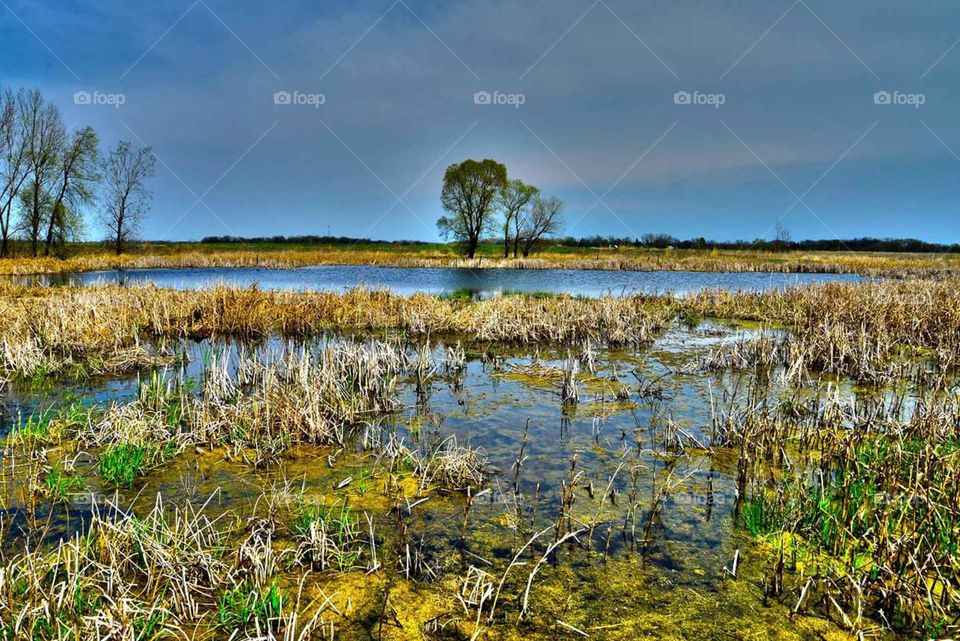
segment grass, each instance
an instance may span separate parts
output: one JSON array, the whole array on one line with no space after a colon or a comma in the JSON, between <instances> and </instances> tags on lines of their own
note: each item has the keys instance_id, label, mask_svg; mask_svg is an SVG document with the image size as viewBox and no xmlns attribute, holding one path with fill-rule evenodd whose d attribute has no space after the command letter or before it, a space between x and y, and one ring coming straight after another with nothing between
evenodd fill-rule
<instances>
[{"instance_id":1,"label":"grass","mask_svg":"<svg viewBox=\"0 0 960 641\"><path fill-rule=\"evenodd\" d=\"M719 429L721 447L739 450L738 476L751 491L739 510L744 530L771 543L775 551L766 584L770 594L801 604L827 603L854 630L869 626L862 613L883 610L895 630L931 630L955 619L960 606L960 496L960 458L956 431L960 410L956 395L920 386L908 392L916 397L916 408L903 417L903 391L864 398L852 407L837 395L790 401L791 411L783 413L784 402L769 407L751 402L740 411L725 410L727 428ZM792 570L799 581L793 588L787 587L785 570Z\"/></svg>"},{"instance_id":2,"label":"grass","mask_svg":"<svg viewBox=\"0 0 960 641\"><path fill-rule=\"evenodd\" d=\"M0 261L0 274L52 274L110 269L206 267L247 267L284 268L317 265L372 265L414 267L462 267L602 269L623 270L653 270L814 272L859 273L870 275L915 274L927 271L955 270L960 264L960 259L949 255L851 252L778 252L743 250L694 250L631 248L582 248L547 244L530 258L502 259L502 247L493 243L482 243L475 259L465 260L452 244L385 245L371 244L327 245L301 245L258 243L243 244L143 243L132 247L130 253L117 256L94 244L79 244L68 247L69 259L19 258Z\"/></svg>"},{"instance_id":3,"label":"grass","mask_svg":"<svg viewBox=\"0 0 960 641\"><path fill-rule=\"evenodd\" d=\"M798 364L802 369L823 371L877 381L907 375L917 356L933 362L937 372L946 372L960 363L960 280L952 278L822 284L758 293L709 291L679 301L668 297L640 296L596 298L501 296L480 302L424 295L400 296L381 291L355 290L344 293L299 293L218 287L201 291L175 291L144 287L105 286L57 289L0 287L0 371L24 378L39 372L57 373L83 363L87 374L122 371L174 359L165 341L214 335L253 339L273 334L295 337L315 335L330 330L364 332L403 332L410 336L457 335L473 341L579 344L589 340L598 345L638 345L648 343L677 318L689 323L701 318L733 318L765 323L788 329L792 335L789 347L776 353L754 351L754 356Z\"/></svg>"},{"instance_id":4,"label":"grass","mask_svg":"<svg viewBox=\"0 0 960 641\"><path fill-rule=\"evenodd\" d=\"M111 485L121 487L131 488L136 478L142 474L147 466L149 458L149 453L146 447L127 444L117 444L109 446L100 454L98 466L99 472L102 478Z\"/></svg>"},{"instance_id":5,"label":"grass","mask_svg":"<svg viewBox=\"0 0 960 641\"><path fill-rule=\"evenodd\" d=\"M298 507L296 517L293 523L293 532L299 541L298 560L321 571L335 571L342 572L362 567L366 569L377 567L375 541L371 522L368 540L357 516L353 513L346 500L332 505L320 504L302 504Z\"/></svg>"},{"instance_id":6,"label":"grass","mask_svg":"<svg viewBox=\"0 0 960 641\"><path fill-rule=\"evenodd\" d=\"M255 587L243 585L230 588L219 595L217 606L217 625L227 632L246 629L255 623L264 628L271 628L271 622L279 618L283 610L284 598L275 581L264 591L260 590Z\"/></svg>"},{"instance_id":7,"label":"grass","mask_svg":"<svg viewBox=\"0 0 960 641\"><path fill-rule=\"evenodd\" d=\"M27 288L0 285L0 371L21 377L66 371L78 363L90 364L86 373L116 372L169 362L175 358L165 341L183 338L203 338L214 335L253 339L269 335L310 336L332 329L364 332L390 330L424 337L436 334L460 334L479 341L542 342L572 343L590 339L597 343L638 344L647 342L672 319L672 303L653 297L582 299L560 296L541 299L517 296L504 296L477 302L423 295L399 296L381 291L355 290L345 293L299 293L220 287L194 292L162 290L153 287Z\"/></svg>"},{"instance_id":8,"label":"grass","mask_svg":"<svg viewBox=\"0 0 960 641\"><path fill-rule=\"evenodd\" d=\"M734 391L713 403L712 433L696 444L698 456L713 457L719 469L735 465L740 498L738 524L769 553L762 590L794 610L813 610L865 634L882 610L884 626L909 634L949 633L960 609L960 399L955 388L960 357L960 281L951 278L805 286L778 293L709 292L680 301L654 297L588 300L505 296L482 302L359 291L337 294L298 294L222 288L198 292L110 287L50 290L7 287L0 308L27 312L0 315L0 333L7 372L36 367L53 373L95 354L102 363L125 363L121 355L154 342L211 336L311 336L329 328L427 337L446 332L475 343L491 340L554 344L590 352L583 344L644 345L675 322L692 325L700 318L737 318L779 329L719 347L702 361L700 372L715 370L735 378ZM155 376L144 381L137 400L96 410L79 407L29 418L12 431L11 442L38 452L72 437L99 452L99 473L109 485L131 488L143 473L189 446L218 447L257 466L271 464L294 443L347 448L353 433L398 409L398 381L414 386L463 369L466 358L462 346L438 360L428 343L343 339L269 355L245 354L232 362L216 350L208 353L204 377L192 387ZM60 639L97 603L137 603L136 612L117 624L123 630L185 625L279 630L298 598L286 602L272 572L273 530L285 536L287 571L331 575L380 569L386 552L372 518L333 496L333 503L300 501L292 521L249 534L242 558L226 534L185 508L157 510L142 519L98 522L91 537L61 543L55 560L31 551L9 563L0 582L0 607L27 613L17 634ZM424 434L413 451L394 435L368 445L388 470L412 475L419 501L434 492L462 510L465 529L470 503L492 474L482 450ZM577 509L593 499L601 503L589 525L606 521L626 541L629 521L648 510L646 533L656 532L664 499L621 493L616 506L573 460L569 482L560 484L562 510L553 529L555 541L576 530ZM667 470L693 441L666 428L649 443ZM57 466L45 468L42 485L54 501L74 492L72 476ZM855 403L837 391L836 382L873 382L883 393L862 393ZM399 501L388 514L400 536L413 509ZM376 506L377 494L361 469L356 499ZM423 551L408 540L399 549L408 572ZM124 575L124 594L101 575ZM580 381L571 373L569 400ZM62 608L39 607L55 597Z\"/></svg>"},{"instance_id":9,"label":"grass","mask_svg":"<svg viewBox=\"0 0 960 641\"><path fill-rule=\"evenodd\" d=\"M55 464L46 471L43 479L42 488L43 494L52 501L64 501L68 499L71 494L83 490L85 486L83 479L78 476L67 474L60 464Z\"/></svg>"},{"instance_id":10,"label":"grass","mask_svg":"<svg viewBox=\"0 0 960 641\"><path fill-rule=\"evenodd\" d=\"M165 445L155 444L137 445L130 443L115 443L107 446L100 454L97 465L101 478L109 484L115 487L132 488L135 481L150 469L157 467L172 458L178 447L175 442L169 442Z\"/></svg>"}]
</instances>

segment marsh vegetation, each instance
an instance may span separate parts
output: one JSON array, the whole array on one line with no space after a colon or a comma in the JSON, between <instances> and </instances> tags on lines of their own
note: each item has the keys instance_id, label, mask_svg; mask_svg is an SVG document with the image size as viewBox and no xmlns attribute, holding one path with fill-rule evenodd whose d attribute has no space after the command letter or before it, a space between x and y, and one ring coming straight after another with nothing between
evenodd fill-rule
<instances>
[{"instance_id":1,"label":"marsh vegetation","mask_svg":"<svg viewBox=\"0 0 960 641\"><path fill-rule=\"evenodd\" d=\"M598 298L501 296L485 301L357 290L342 294L281 292L221 287L193 292L137 287L36 288L5 286L0 297L0 376L6 379L0 575L0 625L6 638L544 639L567 638L924 638L952 636L960 612L958 539L960 298L955 280L916 279L808 286L768 292L706 292L685 298L646 296Z\"/></svg>"}]
</instances>

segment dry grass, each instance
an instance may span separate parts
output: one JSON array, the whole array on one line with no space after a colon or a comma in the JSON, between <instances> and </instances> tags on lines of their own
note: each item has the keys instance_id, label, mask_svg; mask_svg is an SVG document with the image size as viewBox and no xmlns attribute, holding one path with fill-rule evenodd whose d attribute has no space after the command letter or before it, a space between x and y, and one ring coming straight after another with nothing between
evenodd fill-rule
<instances>
[{"instance_id":1,"label":"dry grass","mask_svg":"<svg viewBox=\"0 0 960 641\"><path fill-rule=\"evenodd\" d=\"M765 339L765 345L745 346L717 362L761 365L784 364L798 372L823 371L882 382L896 376L925 376L918 362L938 376L960 364L960 280L951 278L821 284L759 293L707 291L681 301L657 296L609 297L585 300L566 296L548 297L502 296L479 302L426 295L400 296L383 291L355 290L345 293L267 291L221 287L198 291L161 290L151 286L124 287L108 285L82 288L49 288L0 286L0 375L35 375L74 370L83 373L112 372L152 364L170 357L165 340L218 336L245 338L316 335L328 331L396 331L415 337L458 334L469 340L535 343L640 345L651 341L680 314L683 318L716 317L759 321L790 331L788 341Z\"/></svg>"},{"instance_id":2,"label":"dry grass","mask_svg":"<svg viewBox=\"0 0 960 641\"><path fill-rule=\"evenodd\" d=\"M220 287L199 291L173 291L147 287L29 288L0 285L0 372L30 375L58 372L80 367L91 373L130 369L164 355L164 339L201 338L213 335L250 338L276 334L287 336L315 335L331 329L348 331L394 330L421 337L436 334L460 334L479 341L548 342L578 342L589 338L600 343L637 344L649 341L671 320L672 312L659 298L641 297L582 300L569 297L535 298L506 296L480 302L446 299L426 295L400 296L381 291L355 290L345 293L299 293Z\"/></svg>"},{"instance_id":3,"label":"dry grass","mask_svg":"<svg viewBox=\"0 0 960 641\"><path fill-rule=\"evenodd\" d=\"M790 331L790 337L785 342L766 337L756 345L735 347L737 353L727 359L752 366L779 364L796 371L814 370L852 376L858 379L883 382L895 377L917 377L919 365L932 368L933 375L941 377L960 364L960 282L956 279L939 280L878 281L853 284L830 283L759 293L705 292L684 302L686 314L757 321L778 325Z\"/></svg>"},{"instance_id":4,"label":"dry grass","mask_svg":"<svg viewBox=\"0 0 960 641\"><path fill-rule=\"evenodd\" d=\"M765 582L766 595L785 599L795 610L812 608L828 614L844 626L865 635L878 621L898 630L912 630L929 638L947 636L960 611L960 504L960 465L957 430L960 413L960 397L929 390L921 392L915 409L904 416L908 398L895 394L851 402L830 386L813 397L797 394L776 404L742 398L723 401L714 418L713 447L738 450L738 476L741 487L740 521L745 528L769 543L771 563Z\"/></svg>"},{"instance_id":5,"label":"dry grass","mask_svg":"<svg viewBox=\"0 0 960 641\"><path fill-rule=\"evenodd\" d=\"M665 250L637 248L609 249L547 249L530 258L507 259L493 255L466 260L446 246L409 247L400 249L373 249L366 247L327 246L304 248L278 248L274 246L227 248L221 246L179 245L170 247L154 246L135 254L87 253L63 260L51 258L20 258L0 261L0 274L22 275L68 273L112 269L209 267L215 268L234 267L289 268L318 265L372 265L402 267L447 267L540 269L551 268L649 271L654 270L687 270L698 271L859 273L867 275L916 274L928 271L956 271L960 266L960 258L949 255L922 254L838 252L773 252L738 250Z\"/></svg>"},{"instance_id":6,"label":"dry grass","mask_svg":"<svg viewBox=\"0 0 960 641\"><path fill-rule=\"evenodd\" d=\"M270 538L254 531L238 545L230 542L231 529L191 507L167 509L158 497L155 506L143 518L123 513L111 505L96 511L87 531L47 549L21 551L0 561L0 630L4 638L43 641L58 639L91 639L219 638L218 633L238 638L281 639L330 638L320 633L325 623L319 619L328 602L278 588L276 583L259 582L247 570L252 562L260 565L271 552Z\"/></svg>"}]
</instances>

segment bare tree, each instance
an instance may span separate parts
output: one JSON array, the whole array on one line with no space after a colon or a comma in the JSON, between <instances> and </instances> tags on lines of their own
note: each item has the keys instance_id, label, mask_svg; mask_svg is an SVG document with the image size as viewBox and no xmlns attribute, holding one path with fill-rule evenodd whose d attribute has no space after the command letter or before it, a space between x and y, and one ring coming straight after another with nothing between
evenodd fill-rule
<instances>
[{"instance_id":1,"label":"bare tree","mask_svg":"<svg viewBox=\"0 0 960 641\"><path fill-rule=\"evenodd\" d=\"M69 141L64 145L58 165L59 170L52 207L48 218L45 245L45 255L49 256L52 246L57 242L64 242L79 231L80 208L93 201L93 184L99 180L98 165L98 136L91 127L75 131Z\"/></svg>"},{"instance_id":2,"label":"bare tree","mask_svg":"<svg viewBox=\"0 0 960 641\"><path fill-rule=\"evenodd\" d=\"M563 201L556 197L542 198L538 196L534 202L529 215L520 233L522 237L523 247L522 253L523 257L527 257L534 246L541 238L558 232L562 226L562 214L564 207Z\"/></svg>"},{"instance_id":3,"label":"bare tree","mask_svg":"<svg viewBox=\"0 0 960 641\"><path fill-rule=\"evenodd\" d=\"M468 258L473 258L482 236L494 228L493 207L496 196L507 183L507 172L504 165L490 159L478 161L468 159L458 164L452 164L446 169L441 195L442 208L450 215L441 217L436 224L443 237L452 237L465 245Z\"/></svg>"},{"instance_id":4,"label":"bare tree","mask_svg":"<svg viewBox=\"0 0 960 641\"><path fill-rule=\"evenodd\" d=\"M128 141L120 141L115 149L105 158L103 170L105 181L104 209L100 219L108 232L108 240L113 244L117 255L122 253L125 245L137 232L149 209L153 194L145 186L145 181L154 175L156 158L150 147L134 148Z\"/></svg>"},{"instance_id":5,"label":"bare tree","mask_svg":"<svg viewBox=\"0 0 960 641\"><path fill-rule=\"evenodd\" d=\"M48 216L53 216L53 210L49 201L49 190L57 175L57 171L66 137L66 133L59 110L55 105L46 101L39 90L32 90L23 94L20 101L28 149L27 164L31 177L30 199L23 211L23 228L31 243L32 255L38 256L41 231Z\"/></svg>"},{"instance_id":6,"label":"bare tree","mask_svg":"<svg viewBox=\"0 0 960 641\"><path fill-rule=\"evenodd\" d=\"M775 226L775 235L774 246L779 249L784 249L788 248L792 241L792 235L785 225L778 221Z\"/></svg>"},{"instance_id":7,"label":"bare tree","mask_svg":"<svg viewBox=\"0 0 960 641\"><path fill-rule=\"evenodd\" d=\"M0 93L0 258L8 256L10 252L9 242L14 232L13 223L13 209L18 196L29 175L28 162L28 148L23 107L26 106L23 89L15 93L8 89Z\"/></svg>"},{"instance_id":8,"label":"bare tree","mask_svg":"<svg viewBox=\"0 0 960 641\"><path fill-rule=\"evenodd\" d=\"M524 183L518 179L508 180L504 188L500 190L497 199L497 205L503 213L504 237L504 258L508 258L511 241L513 246L513 256L517 257L519 241L519 231L522 227L531 203L540 191L535 187ZM511 230L514 232L511 240Z\"/></svg>"}]
</instances>

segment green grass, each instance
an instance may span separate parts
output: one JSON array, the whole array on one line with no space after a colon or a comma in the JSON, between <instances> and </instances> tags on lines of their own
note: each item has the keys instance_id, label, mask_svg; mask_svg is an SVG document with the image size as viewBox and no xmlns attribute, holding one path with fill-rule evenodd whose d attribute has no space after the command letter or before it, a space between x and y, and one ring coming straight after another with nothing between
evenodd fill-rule
<instances>
[{"instance_id":1,"label":"green grass","mask_svg":"<svg viewBox=\"0 0 960 641\"><path fill-rule=\"evenodd\" d=\"M111 444L100 453L98 468L101 477L111 486L129 488L133 487L134 481L148 470L173 458L177 450L177 445L172 441L166 445L152 444L139 445L126 443Z\"/></svg>"},{"instance_id":2,"label":"green grass","mask_svg":"<svg viewBox=\"0 0 960 641\"><path fill-rule=\"evenodd\" d=\"M52 421L54 413L48 411L35 416L29 416L25 422L21 418L13 428L8 438L12 445L21 446L31 448L41 445L51 445L57 440L54 436Z\"/></svg>"},{"instance_id":3,"label":"green grass","mask_svg":"<svg viewBox=\"0 0 960 641\"><path fill-rule=\"evenodd\" d=\"M77 476L72 476L66 473L58 463L47 470L43 482L43 491L45 496L55 501L63 501L67 499L70 494L84 489L85 485L83 479Z\"/></svg>"},{"instance_id":4,"label":"green grass","mask_svg":"<svg viewBox=\"0 0 960 641\"><path fill-rule=\"evenodd\" d=\"M274 581L265 591L259 591L254 588L236 587L221 593L218 599L217 623L220 628L231 631L245 628L255 622L259 622L262 627L266 627L270 621L280 616L284 601L284 597Z\"/></svg>"},{"instance_id":5,"label":"green grass","mask_svg":"<svg viewBox=\"0 0 960 641\"><path fill-rule=\"evenodd\" d=\"M355 567L362 554L362 549L358 545L361 538L359 534L359 522L346 501L330 506L323 504L299 505L293 524L293 532L301 538L309 538L311 527L318 522L322 522L324 532L336 543L330 559L341 572Z\"/></svg>"},{"instance_id":6,"label":"green grass","mask_svg":"<svg viewBox=\"0 0 960 641\"><path fill-rule=\"evenodd\" d=\"M136 478L142 474L146 467L147 457L147 448L128 444L117 444L109 446L99 457L99 473L106 482L114 486L131 488Z\"/></svg>"},{"instance_id":7,"label":"green grass","mask_svg":"<svg viewBox=\"0 0 960 641\"><path fill-rule=\"evenodd\" d=\"M765 536L777 530L781 520L777 518L776 511L771 503L767 501L764 497L755 495L749 498L743 505L741 515L743 526L754 536Z\"/></svg>"},{"instance_id":8,"label":"green grass","mask_svg":"<svg viewBox=\"0 0 960 641\"><path fill-rule=\"evenodd\" d=\"M54 445L60 443L72 433L89 422L93 410L88 404L76 400L58 409L50 409L27 417L26 422L21 417L8 436L8 441L11 446L33 449Z\"/></svg>"},{"instance_id":9,"label":"green grass","mask_svg":"<svg viewBox=\"0 0 960 641\"><path fill-rule=\"evenodd\" d=\"M328 526L328 530L341 535L354 530L358 522L346 502L338 505L328 506L324 504L306 504L299 507L293 525L294 532L301 536L307 533L314 522L322 521Z\"/></svg>"}]
</instances>

